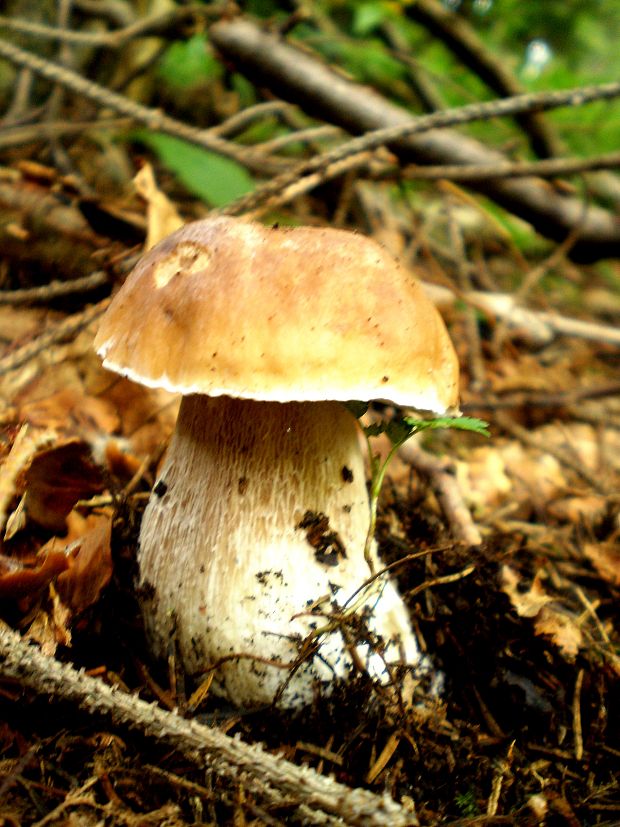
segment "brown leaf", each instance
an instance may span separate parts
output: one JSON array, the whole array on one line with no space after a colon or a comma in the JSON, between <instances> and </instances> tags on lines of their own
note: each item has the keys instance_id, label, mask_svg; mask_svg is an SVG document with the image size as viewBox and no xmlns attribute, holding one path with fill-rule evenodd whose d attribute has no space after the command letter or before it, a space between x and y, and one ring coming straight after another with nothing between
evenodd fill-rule
<instances>
[{"instance_id":1,"label":"brown leaf","mask_svg":"<svg viewBox=\"0 0 620 827\"><path fill-rule=\"evenodd\" d=\"M63 602L72 609L75 614L79 614L97 601L102 590L110 581L113 567L111 553L111 528L112 522L111 513L105 512L91 515L87 519L87 532L72 545L69 567L58 576L56 588Z\"/></svg>"},{"instance_id":2,"label":"brown leaf","mask_svg":"<svg viewBox=\"0 0 620 827\"><path fill-rule=\"evenodd\" d=\"M33 597L47 587L54 577L67 568L68 564L67 558L64 552L50 548L35 558L32 565L26 565L23 560L21 562L0 554L0 599L13 600L19 600L26 597Z\"/></svg>"},{"instance_id":3,"label":"brown leaf","mask_svg":"<svg viewBox=\"0 0 620 827\"><path fill-rule=\"evenodd\" d=\"M596 570L603 579L615 586L620 586L620 547L616 544L609 542L603 542L599 543L585 543L583 550L585 555L590 561Z\"/></svg>"},{"instance_id":4,"label":"brown leaf","mask_svg":"<svg viewBox=\"0 0 620 827\"><path fill-rule=\"evenodd\" d=\"M0 482L0 529L4 526L6 514L11 502L19 492L17 488L17 480L22 475L38 451L43 447L52 444L56 437L56 432L46 429L35 428L24 424L19 430L13 441L11 448L7 456L3 457L1 465Z\"/></svg>"},{"instance_id":5,"label":"brown leaf","mask_svg":"<svg viewBox=\"0 0 620 827\"><path fill-rule=\"evenodd\" d=\"M146 250L150 249L161 240L182 226L183 222L175 206L157 186L152 166L146 162L134 178L134 184L138 193L147 201L147 223L148 227L145 245Z\"/></svg>"},{"instance_id":6,"label":"brown leaf","mask_svg":"<svg viewBox=\"0 0 620 827\"><path fill-rule=\"evenodd\" d=\"M24 402L20 408L20 418L34 424L66 432L71 428L74 434L77 426L80 433L97 433L101 431L111 433L119 428L119 419L113 404L107 400L86 395L82 388L73 387L63 389L42 398Z\"/></svg>"},{"instance_id":7,"label":"brown leaf","mask_svg":"<svg viewBox=\"0 0 620 827\"><path fill-rule=\"evenodd\" d=\"M530 588L524 591L519 590L521 579L518 573L508 566L503 566L501 572L502 590L508 595L513 606L520 617L534 618L534 626L536 634L548 637L567 660L572 661L583 644L583 635L575 620L571 616L552 606L554 598L546 593L543 586L539 574L535 577Z\"/></svg>"},{"instance_id":8,"label":"brown leaf","mask_svg":"<svg viewBox=\"0 0 620 827\"><path fill-rule=\"evenodd\" d=\"M502 590L509 598L518 615L522 617L534 617L553 599L545 591L538 575L534 579L531 586L526 592L519 589L521 578L517 572L505 564L501 570L500 575Z\"/></svg>"},{"instance_id":9,"label":"brown leaf","mask_svg":"<svg viewBox=\"0 0 620 827\"><path fill-rule=\"evenodd\" d=\"M573 618L546 605L541 611L534 621L536 633L548 637L559 649L562 655L569 661L573 661L583 645L583 633Z\"/></svg>"},{"instance_id":10,"label":"brown leaf","mask_svg":"<svg viewBox=\"0 0 620 827\"><path fill-rule=\"evenodd\" d=\"M65 443L39 452L33 459L25 475L26 480L24 506L28 519L57 534L66 532L66 517L78 500L89 497L102 491L103 483L100 470L92 460L89 445L78 440L71 440Z\"/></svg>"}]
</instances>

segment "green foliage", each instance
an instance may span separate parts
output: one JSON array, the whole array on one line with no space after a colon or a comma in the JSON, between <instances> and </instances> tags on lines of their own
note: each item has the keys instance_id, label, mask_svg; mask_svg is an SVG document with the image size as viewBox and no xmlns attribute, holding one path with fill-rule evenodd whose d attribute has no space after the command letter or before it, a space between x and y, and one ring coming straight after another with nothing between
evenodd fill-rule
<instances>
[{"instance_id":1,"label":"green foliage","mask_svg":"<svg viewBox=\"0 0 620 827\"><path fill-rule=\"evenodd\" d=\"M254 186L254 181L246 169L234 161L171 136L144 130L137 130L130 133L129 138L145 145L155 152L161 162L178 178L188 191L197 196L210 205L216 207L223 206L252 190Z\"/></svg>"},{"instance_id":2,"label":"green foliage","mask_svg":"<svg viewBox=\"0 0 620 827\"><path fill-rule=\"evenodd\" d=\"M159 61L157 69L158 76L170 89L187 89L208 78L219 77L222 73L222 68L220 63L211 52L205 34L197 34L184 41L175 41L166 50Z\"/></svg>"}]
</instances>

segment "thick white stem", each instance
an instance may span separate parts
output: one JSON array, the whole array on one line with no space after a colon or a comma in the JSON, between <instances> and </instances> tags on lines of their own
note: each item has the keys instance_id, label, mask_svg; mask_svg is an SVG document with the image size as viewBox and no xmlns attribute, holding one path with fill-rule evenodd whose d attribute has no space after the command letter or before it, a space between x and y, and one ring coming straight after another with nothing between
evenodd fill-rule
<instances>
[{"instance_id":1,"label":"thick white stem","mask_svg":"<svg viewBox=\"0 0 620 827\"><path fill-rule=\"evenodd\" d=\"M371 574L364 558L364 545L370 519L363 461L354 418L339 402L269 403L218 397L191 396L183 398L175 435L143 519L139 555L141 597L147 630L156 654L165 655L173 637L186 671L197 676L222 658L212 688L242 708L271 703L289 674L284 666L297 660L300 644L315 628L325 626L325 615L342 606ZM383 578L365 600L364 618L370 629L388 643L386 661L418 663L419 654L404 605L392 584ZM279 700L284 706L299 707L311 702L317 691L326 691L336 678L345 678L355 670L341 633L336 630L321 638L320 650L295 673ZM384 660L361 642L356 651L372 675L386 678Z\"/></svg>"}]
</instances>

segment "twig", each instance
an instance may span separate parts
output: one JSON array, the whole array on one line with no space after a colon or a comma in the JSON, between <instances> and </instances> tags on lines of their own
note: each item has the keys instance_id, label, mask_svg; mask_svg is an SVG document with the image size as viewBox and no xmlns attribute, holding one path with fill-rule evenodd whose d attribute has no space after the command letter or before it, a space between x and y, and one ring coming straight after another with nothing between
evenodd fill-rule
<instances>
[{"instance_id":1,"label":"twig","mask_svg":"<svg viewBox=\"0 0 620 827\"><path fill-rule=\"evenodd\" d=\"M470 388L474 391L480 391L486 384L486 369L482 347L478 316L473 306L469 306L464 309L464 329L467 342L467 361ZM457 283L462 293L472 292L472 285L462 232L451 208L452 200L448 199L447 204L448 230L452 252L456 260L456 271Z\"/></svg>"},{"instance_id":2,"label":"twig","mask_svg":"<svg viewBox=\"0 0 620 827\"><path fill-rule=\"evenodd\" d=\"M521 331L540 344L548 343L555 334L560 334L602 342L614 345L620 345L620 330L616 327L565 317L555 313L533 310L520 306L516 298L510 294L473 291L457 296L450 288L424 282L423 286L428 296L441 308L451 307L459 300L465 301L492 316L507 322L511 328Z\"/></svg>"},{"instance_id":3,"label":"twig","mask_svg":"<svg viewBox=\"0 0 620 827\"><path fill-rule=\"evenodd\" d=\"M221 137L234 135L243 131L258 119L283 114L290 108L290 105L282 101L269 101L261 102L235 113L210 129L212 133Z\"/></svg>"},{"instance_id":4,"label":"twig","mask_svg":"<svg viewBox=\"0 0 620 827\"><path fill-rule=\"evenodd\" d=\"M282 164L254 153L251 148L238 146L219 137L211 131L197 128L166 115L160 110L147 107L83 77L78 73L29 52L0 38L0 56L14 64L32 69L35 73L80 95L85 97L101 106L115 111L145 125L149 128L187 141L193 144L218 153L258 172L266 173L282 170Z\"/></svg>"},{"instance_id":5,"label":"twig","mask_svg":"<svg viewBox=\"0 0 620 827\"><path fill-rule=\"evenodd\" d=\"M417 824L416 817L387 796L380 796L362 789L351 789L306 767L299 767L278 756L266 752L258 745L250 745L193 721L187 720L121 691L40 653L38 649L23 642L15 632L6 627L0 629L0 673L4 678L16 680L24 687L51 699L74 703L86 712L110 718L119 726L136 729L147 737L166 744L181 753L196 766L207 768L221 777L242 782L244 787L263 802L281 804L285 800L316 814L318 823L385 827Z\"/></svg>"},{"instance_id":6,"label":"twig","mask_svg":"<svg viewBox=\"0 0 620 827\"><path fill-rule=\"evenodd\" d=\"M462 182L530 176L545 177L565 176L605 169L612 169L620 166L620 152L610 152L590 158L557 158L533 161L501 162L493 164L452 165L408 166L402 170L401 177L409 179L448 179Z\"/></svg>"},{"instance_id":7,"label":"twig","mask_svg":"<svg viewBox=\"0 0 620 827\"><path fill-rule=\"evenodd\" d=\"M410 440L399 448L399 454L404 461L412 465L416 470L427 478L436 494L445 516L456 539L470 546L480 545L482 541L481 535L473 520L469 510L463 501L462 495L454 473L454 467L450 460L438 458L421 448L414 440Z\"/></svg>"},{"instance_id":8,"label":"twig","mask_svg":"<svg viewBox=\"0 0 620 827\"><path fill-rule=\"evenodd\" d=\"M406 591L403 596L411 599L421 592L439 585L444 585L456 582L472 574L475 570L475 566L471 565L459 571L449 575L438 576L434 578L427 580L415 587Z\"/></svg>"},{"instance_id":9,"label":"twig","mask_svg":"<svg viewBox=\"0 0 620 827\"><path fill-rule=\"evenodd\" d=\"M202 6L191 6L145 17L125 27L114 31L98 32L77 31L67 28L51 26L14 17L0 16L0 28L39 38L58 41L68 44L116 49L120 48L132 39L163 32L185 20L200 17L213 17L221 13L221 9L206 8Z\"/></svg>"},{"instance_id":10,"label":"twig","mask_svg":"<svg viewBox=\"0 0 620 827\"><path fill-rule=\"evenodd\" d=\"M32 341L12 352L0 360L0 376L17 369L35 357L44 350L56 344L73 338L84 328L101 315L110 303L110 299L106 298L95 305L89 307L85 310L68 317L54 326Z\"/></svg>"},{"instance_id":11,"label":"twig","mask_svg":"<svg viewBox=\"0 0 620 827\"><path fill-rule=\"evenodd\" d=\"M15 306L39 303L48 303L60 297L80 293L88 292L109 283L110 277L105 271L97 271L89 275L69 281L54 281L39 287L8 291L0 291L0 304Z\"/></svg>"},{"instance_id":12,"label":"twig","mask_svg":"<svg viewBox=\"0 0 620 827\"><path fill-rule=\"evenodd\" d=\"M584 669L580 668L577 674L573 696L572 710L573 712L573 728L574 750L576 760L580 762L583 758L583 742L581 712L581 692L584 674Z\"/></svg>"},{"instance_id":13,"label":"twig","mask_svg":"<svg viewBox=\"0 0 620 827\"><path fill-rule=\"evenodd\" d=\"M620 395L620 382L613 382L605 384L575 388L566 391L548 392L531 392L515 390L498 399L480 398L461 404L462 411L486 409L493 410L512 409L518 407L556 408L573 406L584 400L601 398Z\"/></svg>"},{"instance_id":14,"label":"twig","mask_svg":"<svg viewBox=\"0 0 620 827\"><path fill-rule=\"evenodd\" d=\"M61 121L36 123L1 128L0 137L0 149L5 149L14 146L18 146L31 142L52 139L63 136L67 136L75 134L82 135L88 130L123 129L132 123L131 119L123 118L115 118L78 122Z\"/></svg>"},{"instance_id":15,"label":"twig","mask_svg":"<svg viewBox=\"0 0 620 827\"><path fill-rule=\"evenodd\" d=\"M611 83L551 92L530 93L500 100L472 104L418 117L412 117L398 109L399 124L372 130L316 157L308 160L281 174L255 191L230 205L237 213L253 208L263 197L276 193L305 175L358 153L376 149L382 146L391 145L401 140L442 128L464 125L473 121L484 120L530 111L582 105L593 101L609 99L620 96L620 82ZM219 36L221 24L216 24L210 31L216 35L216 43L220 43ZM496 152L493 166L497 166L503 159ZM461 166L466 170L470 163L464 162ZM248 25L238 21L236 27Z\"/></svg>"},{"instance_id":16,"label":"twig","mask_svg":"<svg viewBox=\"0 0 620 827\"><path fill-rule=\"evenodd\" d=\"M256 218L265 213L285 204L310 191L319 185L350 172L366 167L373 160L373 154L369 152L365 152L331 163L314 173L302 176L300 179L291 181L288 185L281 190L273 193L264 199L259 199L254 209L241 209L241 204L236 208L237 201L220 211L225 214L242 214L247 217Z\"/></svg>"}]
</instances>

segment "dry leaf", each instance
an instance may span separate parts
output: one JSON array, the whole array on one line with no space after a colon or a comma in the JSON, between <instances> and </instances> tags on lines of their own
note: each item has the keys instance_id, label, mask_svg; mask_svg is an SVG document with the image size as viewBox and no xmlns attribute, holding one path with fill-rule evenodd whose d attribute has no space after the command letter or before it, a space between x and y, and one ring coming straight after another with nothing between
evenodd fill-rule
<instances>
[{"instance_id":1,"label":"dry leaf","mask_svg":"<svg viewBox=\"0 0 620 827\"><path fill-rule=\"evenodd\" d=\"M522 617L535 617L553 598L546 593L541 583L539 575L535 577L530 588L526 591L518 590L522 579L517 572L505 564L501 569L500 574L502 591L507 594L518 615Z\"/></svg>"},{"instance_id":2,"label":"dry leaf","mask_svg":"<svg viewBox=\"0 0 620 827\"><path fill-rule=\"evenodd\" d=\"M608 499L604 496L592 494L581 496L569 496L548 504L548 513L555 518L568 523L594 525L604 518L608 508Z\"/></svg>"},{"instance_id":3,"label":"dry leaf","mask_svg":"<svg viewBox=\"0 0 620 827\"><path fill-rule=\"evenodd\" d=\"M149 250L161 240L182 226L183 222L175 206L157 186L151 164L145 163L141 169L134 178L134 184L137 191L147 202L147 238L145 244L145 250Z\"/></svg>"},{"instance_id":4,"label":"dry leaf","mask_svg":"<svg viewBox=\"0 0 620 827\"><path fill-rule=\"evenodd\" d=\"M69 567L58 576L56 586L58 593L64 604L71 608L73 614L79 614L97 601L101 592L110 581L113 568L111 552L111 535L112 517L111 512L106 511L88 516L86 531L82 537L71 544L71 556L69 560Z\"/></svg>"},{"instance_id":5,"label":"dry leaf","mask_svg":"<svg viewBox=\"0 0 620 827\"><path fill-rule=\"evenodd\" d=\"M18 495L17 484L17 479L23 473L39 450L43 447L52 444L56 437L55 432L48 429L34 428L23 424L14 440L10 451L0 465L0 529L5 525L6 513L11 502Z\"/></svg>"},{"instance_id":6,"label":"dry leaf","mask_svg":"<svg viewBox=\"0 0 620 827\"><path fill-rule=\"evenodd\" d=\"M567 660L573 661L583 645L583 635L577 623L568 615L560 612L550 607L544 607L534 622L536 633L548 637L560 651Z\"/></svg>"},{"instance_id":7,"label":"dry leaf","mask_svg":"<svg viewBox=\"0 0 620 827\"><path fill-rule=\"evenodd\" d=\"M584 544L583 551L601 577L608 582L615 586L620 586L620 548L617 544L609 542L602 542L600 543L588 543Z\"/></svg>"},{"instance_id":8,"label":"dry leaf","mask_svg":"<svg viewBox=\"0 0 620 827\"><path fill-rule=\"evenodd\" d=\"M23 506L28 518L45 528L57 534L66 532L66 517L77 501L101 492L103 488L103 483L100 468L92 461L89 445L78 440L71 440L63 444L41 451L33 458L29 467L25 474L25 497Z\"/></svg>"},{"instance_id":9,"label":"dry leaf","mask_svg":"<svg viewBox=\"0 0 620 827\"><path fill-rule=\"evenodd\" d=\"M534 627L537 634L548 637L567 660L572 661L583 644L583 635L575 620L565 613L557 609L552 605L554 599L546 593L542 585L539 575L535 577L530 588L524 591L519 590L521 578L517 572L505 565L501 570L500 574L503 592L507 594L518 615L522 617L534 618Z\"/></svg>"},{"instance_id":10,"label":"dry leaf","mask_svg":"<svg viewBox=\"0 0 620 827\"><path fill-rule=\"evenodd\" d=\"M0 554L0 599L7 600L19 600L36 596L61 572L69 565L64 551L47 549L39 553L32 561L17 560Z\"/></svg>"}]
</instances>

